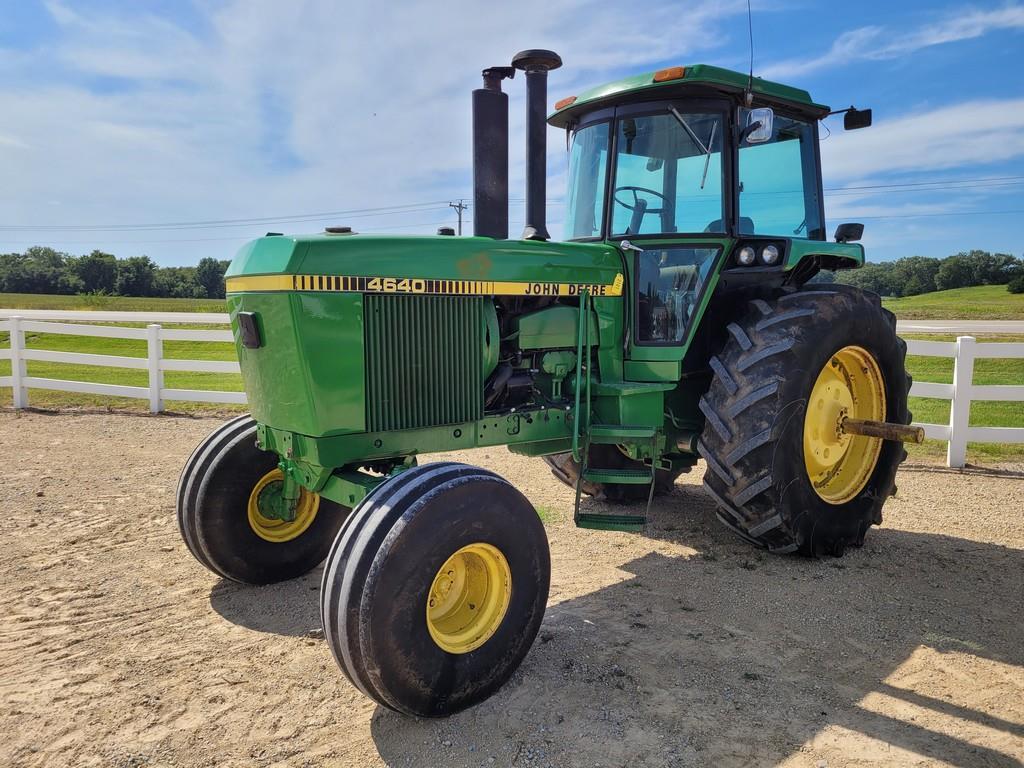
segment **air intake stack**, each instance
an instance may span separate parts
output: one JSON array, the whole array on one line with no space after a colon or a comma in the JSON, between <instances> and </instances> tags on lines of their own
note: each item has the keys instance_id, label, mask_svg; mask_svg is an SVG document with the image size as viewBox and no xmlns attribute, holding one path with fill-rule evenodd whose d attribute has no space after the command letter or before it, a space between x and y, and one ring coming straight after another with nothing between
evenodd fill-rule
<instances>
[{"instance_id":1,"label":"air intake stack","mask_svg":"<svg viewBox=\"0 0 1024 768\"><path fill-rule=\"evenodd\" d=\"M550 236L546 227L546 148L547 72L561 67L562 61L558 54L550 50L533 49L518 52L511 61L514 68L524 70L527 84L526 169L526 224L521 238L532 240L548 240Z\"/></svg>"},{"instance_id":2,"label":"air intake stack","mask_svg":"<svg viewBox=\"0 0 1024 768\"><path fill-rule=\"evenodd\" d=\"M473 181L474 187L473 210L474 235L502 239L508 239L508 96L501 89L501 80L514 77L515 69L511 67L493 67L483 70L483 87L472 92L473 148Z\"/></svg>"}]
</instances>

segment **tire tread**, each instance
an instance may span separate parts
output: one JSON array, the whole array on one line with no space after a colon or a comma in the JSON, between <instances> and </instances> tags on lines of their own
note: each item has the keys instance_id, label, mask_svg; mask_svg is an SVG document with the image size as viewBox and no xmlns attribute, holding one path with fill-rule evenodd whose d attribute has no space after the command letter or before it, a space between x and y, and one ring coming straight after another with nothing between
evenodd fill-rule
<instances>
[{"instance_id":1,"label":"tire tread","mask_svg":"<svg viewBox=\"0 0 1024 768\"><path fill-rule=\"evenodd\" d=\"M869 523L847 540L825 540L815 533L805 536L799 511L782 512L785 489L775 487L783 482L773 469L778 441L790 426L793 418L803 418L802 402L780 403L790 371L803 370L804 362L798 357L807 346L820 316L840 302L847 312L879 312L890 329L895 332L895 315L882 307L878 297L850 286L832 285L808 290L787 289L773 299L750 300L746 312L729 324L724 346L708 359L713 375L708 391L700 398L699 407L707 422L697 448L707 467L703 484L719 508L718 519L739 536L777 553L798 551L810 555L841 552L842 548L859 544ZM901 450L889 474L882 473L876 490L883 499L895 492L894 471L906 453ZM906 344L897 338L899 353L905 358ZM880 503L870 522L881 522ZM912 379L906 375L903 402ZM911 415L904 409L907 424Z\"/></svg>"}]
</instances>

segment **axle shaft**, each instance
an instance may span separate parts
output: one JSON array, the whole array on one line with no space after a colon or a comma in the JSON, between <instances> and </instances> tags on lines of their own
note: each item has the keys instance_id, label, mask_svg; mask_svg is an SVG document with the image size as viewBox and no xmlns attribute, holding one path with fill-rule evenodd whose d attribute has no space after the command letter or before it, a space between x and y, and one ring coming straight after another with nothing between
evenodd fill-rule
<instances>
[{"instance_id":1,"label":"axle shaft","mask_svg":"<svg viewBox=\"0 0 1024 768\"><path fill-rule=\"evenodd\" d=\"M844 433L873 437L887 440L905 442L922 443L925 436L924 429L920 427L877 421L856 419L848 417L842 420L841 428Z\"/></svg>"}]
</instances>

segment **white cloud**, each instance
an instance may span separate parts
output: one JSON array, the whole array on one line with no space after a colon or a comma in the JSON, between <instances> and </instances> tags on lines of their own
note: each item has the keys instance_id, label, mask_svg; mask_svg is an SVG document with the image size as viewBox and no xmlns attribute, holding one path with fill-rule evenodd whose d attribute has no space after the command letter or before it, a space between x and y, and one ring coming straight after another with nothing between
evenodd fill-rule
<instances>
[{"instance_id":1,"label":"white cloud","mask_svg":"<svg viewBox=\"0 0 1024 768\"><path fill-rule=\"evenodd\" d=\"M930 171L982 166L1024 157L1024 98L971 101L914 113L893 119L878 121L870 128L849 132L834 132L821 146L825 185L830 186L839 180L862 179L880 173Z\"/></svg>"},{"instance_id":2,"label":"white cloud","mask_svg":"<svg viewBox=\"0 0 1024 768\"><path fill-rule=\"evenodd\" d=\"M54 0L49 0L43 4L56 22L63 25L80 22L81 17L65 4Z\"/></svg>"},{"instance_id":3,"label":"white cloud","mask_svg":"<svg viewBox=\"0 0 1024 768\"><path fill-rule=\"evenodd\" d=\"M199 32L142 11L85 14L54 0L46 4L62 32L59 41L26 57L0 56L0 96L7 116L0 147L5 183L0 189L1 224L152 222L281 215L307 211L340 210L458 197L470 194L470 90L479 86L481 68L504 62L519 49L548 46L559 51L567 65L550 76L550 101L623 68L640 70L667 59L687 61L730 42L724 24L745 14L745 3L702 0L688 5L685 13L664 4L609 4L594 0L555 4L540 0L482 6L469 0L446 3L352 3L341 6L329 0L305 0L284 4L268 0L234 0L208 13ZM505 88L512 94L511 197L521 197L523 82L518 78ZM447 211L365 220L367 227L452 219ZM198 245L178 253L169 245L147 250L165 263L196 260ZM184 237L249 237L263 233L257 228L188 232ZM0 245L4 249L44 233L19 233ZM551 131L552 157L558 156L562 134ZM210 249L222 254L232 246L215 242ZM89 235L70 233L63 240L85 241Z\"/></svg>"},{"instance_id":4,"label":"white cloud","mask_svg":"<svg viewBox=\"0 0 1024 768\"><path fill-rule=\"evenodd\" d=\"M29 145L20 139L13 137L0 134L0 146L22 149L27 149Z\"/></svg>"},{"instance_id":5,"label":"white cloud","mask_svg":"<svg viewBox=\"0 0 1024 768\"><path fill-rule=\"evenodd\" d=\"M838 37L827 52L811 58L800 58L780 61L766 67L757 74L768 79L783 79L801 76L827 68L845 65L858 60L881 60L894 59L928 47L981 37L995 30L1024 29L1024 7L1015 5L993 10L967 9L959 14L910 32L899 33L881 26L867 26L845 32Z\"/></svg>"}]
</instances>

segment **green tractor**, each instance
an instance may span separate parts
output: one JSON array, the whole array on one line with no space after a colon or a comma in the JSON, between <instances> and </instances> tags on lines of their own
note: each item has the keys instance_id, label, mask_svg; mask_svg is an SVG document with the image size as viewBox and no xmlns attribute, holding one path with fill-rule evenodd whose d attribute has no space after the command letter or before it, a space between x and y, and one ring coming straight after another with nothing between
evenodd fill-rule
<instances>
[{"instance_id":1,"label":"green tractor","mask_svg":"<svg viewBox=\"0 0 1024 768\"><path fill-rule=\"evenodd\" d=\"M921 439L910 423L904 344L877 296L847 287L809 282L820 270L854 269L864 262L860 224L843 224L830 243L825 234L817 124L830 111L798 89L710 66L674 67L618 81L559 101L545 122L547 73L562 63L550 50L518 53L510 66L485 69L483 87L473 92L474 236L369 236L338 226L312 236L267 235L242 248L227 273L228 305L251 414L226 423L197 448L183 470L176 501L181 533L195 559L225 579L260 585L297 577L324 562L321 608L326 641L350 682L385 707L415 716L443 716L477 703L497 690L521 663L539 630L548 596L550 565L546 533L532 504L507 481L487 469L456 463L416 464L420 454L502 445L543 462L576 491L575 524L587 528L641 530L652 495L670 491L677 476L705 460L704 484L725 527L755 545L780 554L839 555L879 522L908 439ZM508 238L508 100L500 85L520 70L527 80L527 225L520 239ZM546 123L566 130L569 166L565 242L550 242L545 223ZM870 123L870 112L845 109L848 129ZM583 493L622 504L580 503Z\"/></svg>"}]
</instances>

